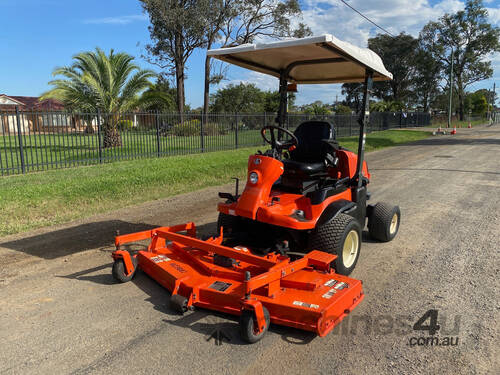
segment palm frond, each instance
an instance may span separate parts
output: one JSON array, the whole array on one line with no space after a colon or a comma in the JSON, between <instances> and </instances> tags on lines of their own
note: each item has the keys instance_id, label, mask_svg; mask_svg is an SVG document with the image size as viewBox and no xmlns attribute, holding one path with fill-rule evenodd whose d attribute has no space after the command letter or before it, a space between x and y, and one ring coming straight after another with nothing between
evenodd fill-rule
<instances>
[{"instance_id":1,"label":"palm frond","mask_svg":"<svg viewBox=\"0 0 500 375\"><path fill-rule=\"evenodd\" d=\"M112 50L107 54L100 47L93 51L84 52L74 55L72 66L54 68L53 77L61 77L48 82L53 88L42 95L43 99L52 98L60 100L67 106L75 109L90 110L99 109L104 112L112 113L136 108L140 93L151 86L150 79L155 77L156 73L150 70L142 70L134 62L134 57L124 53L116 53Z\"/></svg>"}]
</instances>

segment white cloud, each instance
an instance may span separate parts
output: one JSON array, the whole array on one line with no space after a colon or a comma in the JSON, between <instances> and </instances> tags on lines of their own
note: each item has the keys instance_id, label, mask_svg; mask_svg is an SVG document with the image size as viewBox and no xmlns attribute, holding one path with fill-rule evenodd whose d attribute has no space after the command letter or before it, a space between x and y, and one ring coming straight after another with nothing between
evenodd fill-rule
<instances>
[{"instance_id":1,"label":"white cloud","mask_svg":"<svg viewBox=\"0 0 500 375\"><path fill-rule=\"evenodd\" d=\"M215 89L225 87L231 84L236 85L240 83L250 84L251 83L255 84L258 87L263 90L270 91L274 91L278 89L278 79L272 76L253 71L249 71L238 67L234 67L229 74L229 79L222 82ZM236 77L243 77L241 78L234 78Z\"/></svg>"},{"instance_id":2,"label":"white cloud","mask_svg":"<svg viewBox=\"0 0 500 375\"><path fill-rule=\"evenodd\" d=\"M464 1L454 0L443 0L433 5L427 0L345 0L352 6L393 34L405 32L416 37L424 25L431 20L436 20L446 13L454 13L464 8ZM341 39L366 48L368 39L374 36L382 31L363 18L338 0L305 0L301 2L303 10L303 19L291 20L296 23L304 21L312 30L314 35L329 33ZM320 100L331 104L337 95L341 96L340 85L299 85L299 92L297 96L297 103L302 104ZM257 73L231 68L231 80L225 83L252 82L262 89L275 91L278 87L278 79ZM498 1L484 1L494 7L488 9L490 22L500 26L500 9L496 6ZM498 79L500 72L500 54L494 54L491 58L494 71L494 79ZM481 86L480 82L473 86Z\"/></svg>"},{"instance_id":3,"label":"white cloud","mask_svg":"<svg viewBox=\"0 0 500 375\"><path fill-rule=\"evenodd\" d=\"M143 14L139 14L135 15L129 15L121 16L107 17L91 19L87 19L82 22L88 24L103 24L124 25L129 24L133 22L140 21L147 21L148 17Z\"/></svg>"},{"instance_id":4,"label":"white cloud","mask_svg":"<svg viewBox=\"0 0 500 375\"><path fill-rule=\"evenodd\" d=\"M404 32L417 36L423 25L432 19L436 19L445 13L456 12L464 7L463 2L456 0L444 0L432 7L427 0L352 0L347 3L393 34ZM321 1L321 4L328 4L318 7L318 1L308 0L303 11L304 22L309 25L315 34L331 33L342 39L361 46L366 46L368 38L383 32L358 14L337 0L329 0Z\"/></svg>"},{"instance_id":5,"label":"white cloud","mask_svg":"<svg viewBox=\"0 0 500 375\"><path fill-rule=\"evenodd\" d=\"M489 17L492 23L499 25L500 23L500 8L487 8Z\"/></svg>"}]
</instances>

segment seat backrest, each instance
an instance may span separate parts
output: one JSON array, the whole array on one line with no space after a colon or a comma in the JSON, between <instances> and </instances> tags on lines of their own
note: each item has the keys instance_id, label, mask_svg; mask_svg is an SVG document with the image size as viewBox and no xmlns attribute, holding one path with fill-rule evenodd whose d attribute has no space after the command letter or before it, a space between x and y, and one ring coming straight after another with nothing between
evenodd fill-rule
<instances>
[{"instance_id":1,"label":"seat backrest","mask_svg":"<svg viewBox=\"0 0 500 375\"><path fill-rule=\"evenodd\" d=\"M333 140L334 138L334 128L332 123L325 121L321 121L308 121L304 122L298 126L294 133L298 140L298 143L295 150L291 151L290 154L291 159L300 162L323 162L325 157L325 149L323 141L328 139Z\"/></svg>"}]
</instances>

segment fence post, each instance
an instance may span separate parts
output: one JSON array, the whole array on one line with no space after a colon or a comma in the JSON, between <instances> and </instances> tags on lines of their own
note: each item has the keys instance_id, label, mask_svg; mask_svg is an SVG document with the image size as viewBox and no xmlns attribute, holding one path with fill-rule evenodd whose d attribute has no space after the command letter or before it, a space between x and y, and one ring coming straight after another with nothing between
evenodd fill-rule
<instances>
[{"instance_id":1,"label":"fence post","mask_svg":"<svg viewBox=\"0 0 500 375\"><path fill-rule=\"evenodd\" d=\"M235 116L235 147L237 150L238 146L238 114L236 111Z\"/></svg>"},{"instance_id":2,"label":"fence post","mask_svg":"<svg viewBox=\"0 0 500 375\"><path fill-rule=\"evenodd\" d=\"M349 136L352 136L353 135L352 126L353 115L351 114L349 118Z\"/></svg>"},{"instance_id":3,"label":"fence post","mask_svg":"<svg viewBox=\"0 0 500 375\"><path fill-rule=\"evenodd\" d=\"M18 137L20 152L21 167L23 175L26 172L25 167L24 153L23 146L23 140L21 130L20 117L19 108L20 107L16 106L16 119L17 125Z\"/></svg>"},{"instance_id":4,"label":"fence post","mask_svg":"<svg viewBox=\"0 0 500 375\"><path fill-rule=\"evenodd\" d=\"M207 113L203 113L202 115L202 119L200 123L200 147L202 154L204 151L204 125L207 119Z\"/></svg>"},{"instance_id":5,"label":"fence post","mask_svg":"<svg viewBox=\"0 0 500 375\"><path fill-rule=\"evenodd\" d=\"M103 162L102 151L102 146L101 127L101 121L100 110L98 107L97 112L97 120L98 138L98 147L99 163L101 163Z\"/></svg>"},{"instance_id":6,"label":"fence post","mask_svg":"<svg viewBox=\"0 0 500 375\"><path fill-rule=\"evenodd\" d=\"M267 124L267 112L264 112L264 128Z\"/></svg>"},{"instance_id":7,"label":"fence post","mask_svg":"<svg viewBox=\"0 0 500 375\"><path fill-rule=\"evenodd\" d=\"M156 111L156 126L157 144L157 157L159 157L161 156L161 152L160 131L160 126L159 111Z\"/></svg>"}]
</instances>

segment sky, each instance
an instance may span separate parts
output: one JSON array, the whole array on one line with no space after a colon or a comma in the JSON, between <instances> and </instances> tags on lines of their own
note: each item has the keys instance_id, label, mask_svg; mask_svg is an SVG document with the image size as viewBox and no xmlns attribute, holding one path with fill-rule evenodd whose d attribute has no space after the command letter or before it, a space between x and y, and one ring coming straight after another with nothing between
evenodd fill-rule
<instances>
[{"instance_id":1,"label":"sky","mask_svg":"<svg viewBox=\"0 0 500 375\"><path fill-rule=\"evenodd\" d=\"M81 51L92 50L97 47L107 50L124 51L136 57L141 67L159 71L140 56L145 54L144 47L149 43L148 20L138 0L0 0L0 13L2 21L0 36L0 94L32 96L39 96L51 87L47 84L52 78L52 72L56 66L70 65L72 56ZM350 4L393 34L404 32L417 36L421 28L430 20L435 20L446 12L451 13L463 8L465 2L456 0L348 0ZM368 39L381 31L337 0L301 0L303 15L302 21L310 27L315 35L327 33L362 47L366 47ZM195 51L188 63L186 89L186 102L193 108L201 106L203 98L203 68L205 51ZM229 67L227 78L218 86L212 87L212 91L231 83L250 82L265 90L276 90L278 86L277 79L236 67ZM319 100L331 104L337 97L341 99L340 85L305 85L298 88L297 101L299 105ZM495 81L500 93L500 53L487 57L493 63L494 75L491 79L474 84L470 89L491 88ZM484 0L485 5L488 9L490 23L500 27L500 0Z\"/></svg>"}]
</instances>

